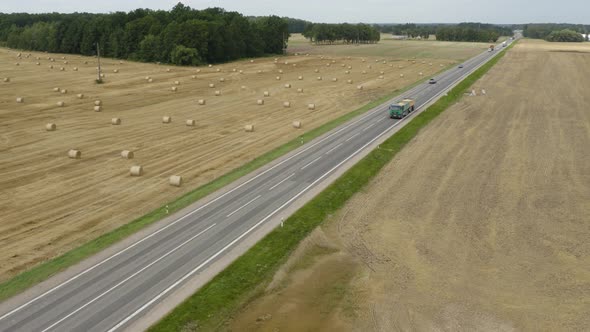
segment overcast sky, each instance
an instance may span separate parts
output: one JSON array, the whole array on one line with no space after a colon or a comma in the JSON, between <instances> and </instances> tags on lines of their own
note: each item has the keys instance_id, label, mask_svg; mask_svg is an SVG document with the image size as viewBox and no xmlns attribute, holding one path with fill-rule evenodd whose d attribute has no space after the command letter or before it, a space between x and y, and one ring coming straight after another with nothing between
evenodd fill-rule
<instances>
[{"instance_id":1,"label":"overcast sky","mask_svg":"<svg viewBox=\"0 0 590 332\"><path fill-rule=\"evenodd\" d=\"M323 22L338 23L342 22L391 23L403 23L410 22L427 23L431 22L442 23L471 22L514 23L555 22L590 24L590 7L587 0L415 0L288 0L183 0L184 4L197 9L212 7L220 7L230 11L237 11L246 15L277 15L303 19L315 22ZM0 0L0 12L86 12L103 13L117 11L127 11L139 8L162 9L169 10L179 1L177 0Z\"/></svg>"}]
</instances>

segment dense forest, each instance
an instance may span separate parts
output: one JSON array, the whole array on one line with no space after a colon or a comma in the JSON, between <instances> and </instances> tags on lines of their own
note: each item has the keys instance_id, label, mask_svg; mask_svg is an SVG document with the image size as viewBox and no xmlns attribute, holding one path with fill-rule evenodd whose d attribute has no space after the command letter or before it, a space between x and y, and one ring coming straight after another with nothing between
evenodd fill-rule
<instances>
[{"instance_id":1,"label":"dense forest","mask_svg":"<svg viewBox=\"0 0 590 332\"><path fill-rule=\"evenodd\" d=\"M316 23L312 24L307 24L303 32L304 37L317 44L324 44L343 43L347 44L370 43L377 43L380 39L380 32L375 28L365 24L350 24L346 23L340 24L335 24Z\"/></svg>"},{"instance_id":2,"label":"dense forest","mask_svg":"<svg viewBox=\"0 0 590 332\"><path fill-rule=\"evenodd\" d=\"M381 25L374 26L382 32L405 36L409 38L416 38L418 37L426 39L431 35L436 35L436 40L452 41L487 42L495 42L501 36L511 36L513 33L511 28L497 25L478 23L442 24L420 24L408 23L407 24Z\"/></svg>"},{"instance_id":3,"label":"dense forest","mask_svg":"<svg viewBox=\"0 0 590 332\"><path fill-rule=\"evenodd\" d=\"M50 13L46 14L29 14L25 13L5 14L0 13L0 43L12 48L40 51L92 55L96 54L96 42L100 44L102 54L109 57L151 62L174 63L180 65L193 65L222 62L248 57L254 57L266 54L281 54L286 46L289 34L287 21L277 16L261 17L250 19L236 12L227 12L219 8L196 10L179 3L170 11L139 9L127 13L119 12L104 14L75 13L71 14Z\"/></svg>"},{"instance_id":4,"label":"dense forest","mask_svg":"<svg viewBox=\"0 0 590 332\"><path fill-rule=\"evenodd\" d=\"M523 29L523 36L525 37L539 39L546 39L551 33L567 29L581 34L588 34L590 31L590 25L558 24L526 24Z\"/></svg>"},{"instance_id":5,"label":"dense forest","mask_svg":"<svg viewBox=\"0 0 590 332\"><path fill-rule=\"evenodd\" d=\"M545 40L552 42L583 42L586 40L583 35L575 31L567 29L563 29L565 30L560 30L551 32L550 34L545 37Z\"/></svg>"}]
</instances>

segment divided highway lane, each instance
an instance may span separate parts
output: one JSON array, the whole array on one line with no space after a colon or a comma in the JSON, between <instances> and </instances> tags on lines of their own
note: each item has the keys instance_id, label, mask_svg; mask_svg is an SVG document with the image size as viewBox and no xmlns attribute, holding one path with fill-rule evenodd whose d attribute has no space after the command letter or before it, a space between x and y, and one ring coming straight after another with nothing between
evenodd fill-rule
<instances>
[{"instance_id":1,"label":"divided highway lane","mask_svg":"<svg viewBox=\"0 0 590 332\"><path fill-rule=\"evenodd\" d=\"M388 134L392 128L403 124L404 120L393 120L388 117L387 108L390 103L408 97L416 100L417 112L434 98L448 90L450 86L494 56L497 52L485 52L465 62L463 69L453 68L437 76L438 84L420 84L397 98L379 106L353 121L336 129L322 138L312 141L291 156L235 188L192 211L112 256L53 288L40 291L36 297L0 313L0 331L111 331L122 330L191 277L204 271L207 267L277 213L284 209L382 136Z\"/></svg>"}]
</instances>

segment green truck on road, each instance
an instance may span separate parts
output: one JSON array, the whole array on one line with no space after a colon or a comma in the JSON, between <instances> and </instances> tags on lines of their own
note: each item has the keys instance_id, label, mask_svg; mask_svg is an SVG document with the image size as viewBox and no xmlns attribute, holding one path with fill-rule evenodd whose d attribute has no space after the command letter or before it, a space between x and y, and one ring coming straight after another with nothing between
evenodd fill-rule
<instances>
[{"instance_id":1,"label":"green truck on road","mask_svg":"<svg viewBox=\"0 0 590 332\"><path fill-rule=\"evenodd\" d=\"M401 119L403 118L413 111L414 111L415 107L415 101L411 99L405 99L400 102L396 104L391 104L389 107L389 112L390 118L394 118Z\"/></svg>"}]
</instances>

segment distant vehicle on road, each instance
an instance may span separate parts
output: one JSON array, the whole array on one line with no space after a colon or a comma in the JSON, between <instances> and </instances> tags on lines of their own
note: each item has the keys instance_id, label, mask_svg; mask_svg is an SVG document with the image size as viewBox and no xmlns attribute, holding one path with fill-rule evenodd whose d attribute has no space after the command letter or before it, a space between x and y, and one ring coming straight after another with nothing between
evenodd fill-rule
<instances>
[{"instance_id":1,"label":"distant vehicle on road","mask_svg":"<svg viewBox=\"0 0 590 332\"><path fill-rule=\"evenodd\" d=\"M429 83L430 84L436 84L437 82L435 78L430 78Z\"/></svg>"},{"instance_id":2,"label":"distant vehicle on road","mask_svg":"<svg viewBox=\"0 0 590 332\"><path fill-rule=\"evenodd\" d=\"M505 40L502 44L502 47L506 47L507 46L507 42Z\"/></svg>"},{"instance_id":3,"label":"distant vehicle on road","mask_svg":"<svg viewBox=\"0 0 590 332\"><path fill-rule=\"evenodd\" d=\"M413 111L414 111L415 107L415 101L411 99L405 99L400 102L396 104L391 104L389 107L389 112L390 118L396 118L401 119L403 118Z\"/></svg>"},{"instance_id":4,"label":"distant vehicle on road","mask_svg":"<svg viewBox=\"0 0 590 332\"><path fill-rule=\"evenodd\" d=\"M494 50L494 45L490 45L488 51L489 52L495 51Z\"/></svg>"},{"instance_id":5,"label":"distant vehicle on road","mask_svg":"<svg viewBox=\"0 0 590 332\"><path fill-rule=\"evenodd\" d=\"M460 69L464 68L464 66L465 65L461 64L457 67Z\"/></svg>"}]
</instances>

